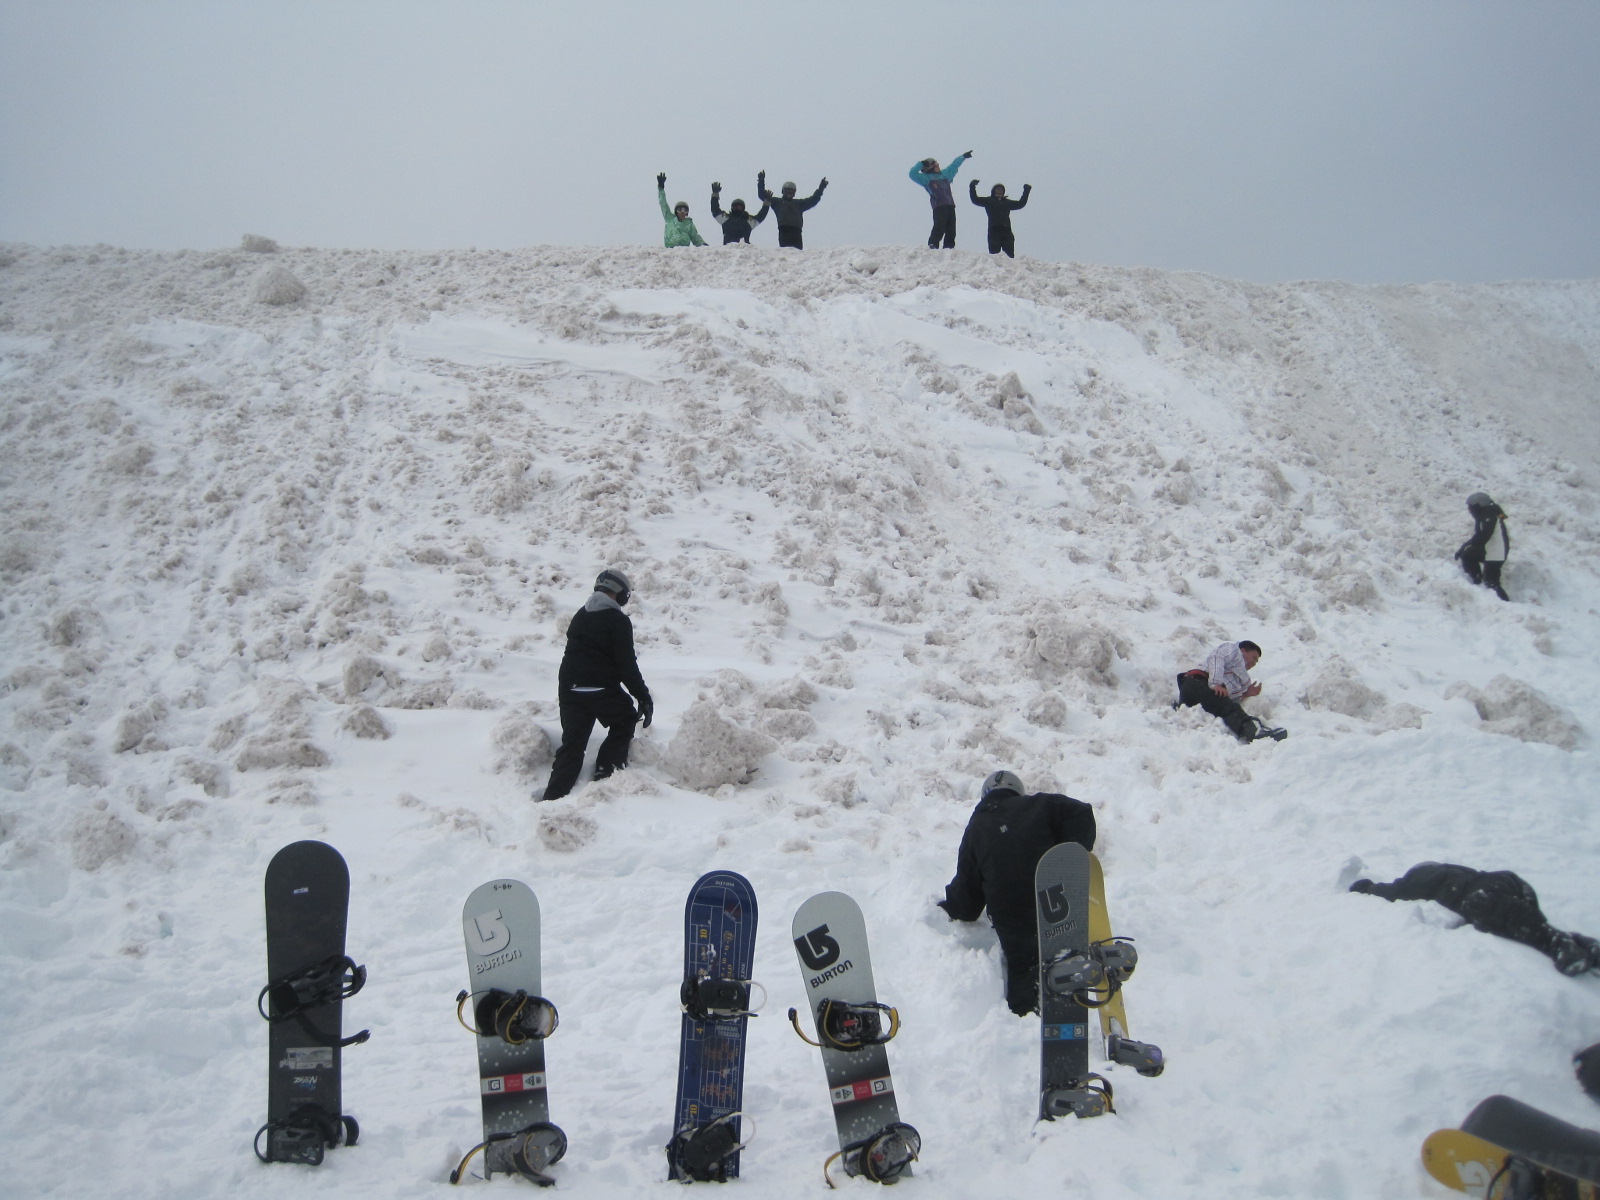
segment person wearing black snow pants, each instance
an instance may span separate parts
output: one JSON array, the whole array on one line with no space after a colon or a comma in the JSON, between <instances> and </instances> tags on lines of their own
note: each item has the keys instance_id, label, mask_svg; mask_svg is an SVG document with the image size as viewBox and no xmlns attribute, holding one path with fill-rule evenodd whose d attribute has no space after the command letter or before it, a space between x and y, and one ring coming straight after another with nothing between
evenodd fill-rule
<instances>
[{"instance_id":1,"label":"person wearing black snow pants","mask_svg":"<svg viewBox=\"0 0 1600 1200\"><path fill-rule=\"evenodd\" d=\"M631 740L637 720L647 729L653 720L653 700L639 670L634 650L632 624L622 609L631 595L631 584L621 571L604 570L596 580L594 592L568 626L565 650L558 673L558 696L562 737L542 799L551 801L566 796L577 782L595 722L609 730L597 753L594 780L601 780L627 767ZM638 712L628 694L638 701Z\"/></svg>"},{"instance_id":2,"label":"person wearing black snow pants","mask_svg":"<svg viewBox=\"0 0 1600 1200\"><path fill-rule=\"evenodd\" d=\"M1050 847L1069 840L1093 850L1096 834L1095 812L1089 804L1059 793L1026 794L1020 778L1008 771L995 771L983 781L980 801L968 821L960 844L956 873L939 904L952 920L976 921L987 907L1003 955L1007 1005L1019 1017L1037 1010L1039 971L1037 913L1033 882L1038 862Z\"/></svg>"},{"instance_id":3,"label":"person wearing black snow pants","mask_svg":"<svg viewBox=\"0 0 1600 1200\"><path fill-rule=\"evenodd\" d=\"M774 212L778 230L778 244L780 248L803 249L803 214L819 202L828 185L828 181L824 176L814 194L802 200L797 198L797 186L792 182L785 182L780 189L781 195L776 197L766 188L765 181L766 172L762 169L758 174L758 198Z\"/></svg>"},{"instance_id":4,"label":"person wearing black snow pants","mask_svg":"<svg viewBox=\"0 0 1600 1200\"><path fill-rule=\"evenodd\" d=\"M1177 675L1178 697L1172 708L1199 706L1205 711L1221 719L1239 741L1248 742L1269 737L1279 741L1286 735L1282 729L1270 729L1242 708L1240 701L1260 694L1261 685L1252 681L1248 673L1262 657L1260 647L1252 641L1245 640L1237 643L1223 643L1214 649L1201 667Z\"/></svg>"},{"instance_id":5,"label":"person wearing black snow pants","mask_svg":"<svg viewBox=\"0 0 1600 1200\"><path fill-rule=\"evenodd\" d=\"M963 163L973 154L969 150L957 157L948 167L942 168L936 159L928 158L919 161L910 168L909 178L928 192L932 211L933 223L928 242L929 248L955 248L956 210L951 188L951 182Z\"/></svg>"},{"instance_id":6,"label":"person wearing black snow pants","mask_svg":"<svg viewBox=\"0 0 1600 1200\"><path fill-rule=\"evenodd\" d=\"M1360 878L1349 885L1352 892L1375 895L1392 902L1396 900L1431 900L1462 917L1476 929L1522 943L1550 957L1561 974L1573 976L1600 969L1600 942L1581 934L1557 930L1543 915L1534 888L1510 870L1487 872L1464 866L1430 861L1418 864L1389 884Z\"/></svg>"},{"instance_id":7,"label":"person wearing black snow pants","mask_svg":"<svg viewBox=\"0 0 1600 1200\"><path fill-rule=\"evenodd\" d=\"M990 255L1002 252L1014 259L1015 241L1010 221L1010 212L1023 208L1027 203L1031 190L1031 184L1025 184L1020 199L1012 200L1006 196L1004 184L995 184L986 199L978 196L978 180L974 179L969 182L969 198L973 204L986 210L988 222L988 247Z\"/></svg>"},{"instance_id":8,"label":"person wearing black snow pants","mask_svg":"<svg viewBox=\"0 0 1600 1200\"><path fill-rule=\"evenodd\" d=\"M1510 600L1502 584L1501 573L1509 553L1509 534L1506 528L1506 515L1487 493L1476 492L1467 497L1467 507L1474 520L1474 533L1457 551L1455 556L1473 582L1490 588L1501 600Z\"/></svg>"}]
</instances>

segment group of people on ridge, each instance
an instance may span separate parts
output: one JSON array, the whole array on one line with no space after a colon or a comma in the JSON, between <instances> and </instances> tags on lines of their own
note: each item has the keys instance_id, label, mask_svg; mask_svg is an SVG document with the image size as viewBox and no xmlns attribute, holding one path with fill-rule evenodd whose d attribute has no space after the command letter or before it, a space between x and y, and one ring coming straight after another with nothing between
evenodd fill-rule
<instances>
[{"instance_id":1,"label":"group of people on ridge","mask_svg":"<svg viewBox=\"0 0 1600 1200\"><path fill-rule=\"evenodd\" d=\"M749 243L751 232L770 214L775 215L779 247L803 249L803 214L818 204L829 183L824 177L812 195L801 200L795 182L784 182L777 197L766 188L764 169L757 176L757 195L763 206L752 216L743 199L734 199L725 212L721 206L721 182L711 183L711 215L722 226L723 244ZM933 226L928 243L930 248L954 248L956 232L956 207L950 184L963 163L973 154L968 150L943 169L933 157L921 160L911 167L910 179L928 191L933 213ZM994 184L986 197L979 197L977 179L969 182L969 198L973 204L984 209L988 220L988 253L1015 257L1015 240L1011 225L1011 213L1025 206L1031 193L1031 184L1025 184L1020 199L1008 198L1004 184ZM665 192L666 174L657 173L659 203L664 222L664 244L667 248L708 245L694 224L686 200L669 206Z\"/></svg>"}]
</instances>

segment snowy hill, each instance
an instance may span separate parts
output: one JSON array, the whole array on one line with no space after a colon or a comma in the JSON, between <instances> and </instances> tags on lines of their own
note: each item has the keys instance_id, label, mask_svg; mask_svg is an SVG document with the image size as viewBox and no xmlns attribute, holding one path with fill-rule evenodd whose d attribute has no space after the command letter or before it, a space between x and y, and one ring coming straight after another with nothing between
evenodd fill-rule
<instances>
[{"instance_id":1,"label":"snowy hill","mask_svg":"<svg viewBox=\"0 0 1600 1200\"><path fill-rule=\"evenodd\" d=\"M1596 717L1600 691L1600 282L1372 288L1313 283L1263 287L1200 276L880 248L815 252L560 248L435 254L288 250L215 253L0 247L0 445L3 461L0 783L0 1028L9 1083L0 1111L8 1195L434 1196L479 1131L471 1038L455 1024L462 900L484 879L526 879L545 912L545 985L563 1020L549 1047L552 1115L571 1139L558 1188L575 1196L633 1196L662 1188L676 1058L680 908L690 882L716 866L749 876L763 911L755 971L772 998L752 1027L744 1104L759 1130L736 1191L751 1200L813 1193L833 1137L821 1067L781 1015L802 996L788 920L810 894L840 888L865 910L880 991L904 1021L891 1052L903 1116L924 1135L914 1195L1444 1197L1416 1162L1421 1137L1500 1090L1592 1127L1600 1114L1571 1079L1570 1053L1600 1039L1600 979L1566 980L1530 949L1461 929L1439 909L1344 894L1356 872L1386 879L1429 857L1523 874L1557 925L1599 934ZM1168 1051L1162 1079L1116 1072L1118 1116L1036 1126L1037 1026L1005 1011L993 934L935 910L981 777L998 766L1096 805L1114 920L1142 953L1126 995L1134 1032ZM257 1164L248 1146L265 1113L261 878L276 849L307 836L338 846L352 869L349 950L371 973L345 1022L374 1036L346 1053L345 1102L364 1134L317 1169ZM641 665L659 706L626 774L544 805L564 623L608 564L631 573ZM1288 741L1241 747L1199 710L1169 711L1174 676L1219 641L1244 637L1264 646L1256 712L1292 730ZM1509 605L1470 585L1449 556L1471 529L1462 498L1483 488L1510 514Z\"/></svg>"}]
</instances>

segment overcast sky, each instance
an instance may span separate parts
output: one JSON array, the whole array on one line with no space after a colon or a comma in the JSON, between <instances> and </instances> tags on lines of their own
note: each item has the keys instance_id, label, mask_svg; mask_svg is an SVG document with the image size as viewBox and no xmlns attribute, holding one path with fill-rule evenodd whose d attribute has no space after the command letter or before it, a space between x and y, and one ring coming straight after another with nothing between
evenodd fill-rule
<instances>
[{"instance_id":1,"label":"overcast sky","mask_svg":"<svg viewBox=\"0 0 1600 1200\"><path fill-rule=\"evenodd\" d=\"M1053 0L1036 3L857 0L759 4L514 0L0 0L0 241L166 248L233 246L246 231L296 246L412 248L661 243L654 174L667 171L669 198L688 200L707 240L721 241L708 210L710 180L753 202L758 168L809 193L826 174L831 190L806 219L807 247L926 243L927 195L905 177L916 158L976 152L960 175L958 246L983 250L983 214L964 199L968 179L1035 189L1014 223L1020 253L1047 259L1196 270L1262 282L1322 277L1365 282L1600 277L1600 3L1595 0ZM770 220L754 241L775 244Z\"/></svg>"}]
</instances>

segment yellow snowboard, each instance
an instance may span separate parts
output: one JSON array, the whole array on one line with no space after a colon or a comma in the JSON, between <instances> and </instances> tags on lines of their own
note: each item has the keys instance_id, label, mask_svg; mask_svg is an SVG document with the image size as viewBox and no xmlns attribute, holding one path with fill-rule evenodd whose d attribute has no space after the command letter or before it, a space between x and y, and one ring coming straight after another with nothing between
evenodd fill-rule
<instances>
[{"instance_id":1,"label":"yellow snowboard","mask_svg":"<svg viewBox=\"0 0 1600 1200\"><path fill-rule=\"evenodd\" d=\"M1489 1186L1510 1156L1507 1150L1477 1136L1454 1129L1441 1129L1429 1135L1422 1144L1422 1163L1431 1176L1445 1185L1482 1200L1500 1200L1506 1194L1504 1181L1490 1196ZM1533 1194L1541 1200L1600 1200L1600 1185L1542 1171L1543 1176Z\"/></svg>"},{"instance_id":2,"label":"yellow snowboard","mask_svg":"<svg viewBox=\"0 0 1600 1200\"><path fill-rule=\"evenodd\" d=\"M1105 941L1113 936L1106 903L1102 868L1097 855L1090 854L1091 871L1089 933L1091 942ZM1130 1036L1123 998L1120 989L1109 1001L1098 1009L1103 1040L1114 1034L1125 1038Z\"/></svg>"}]
</instances>

